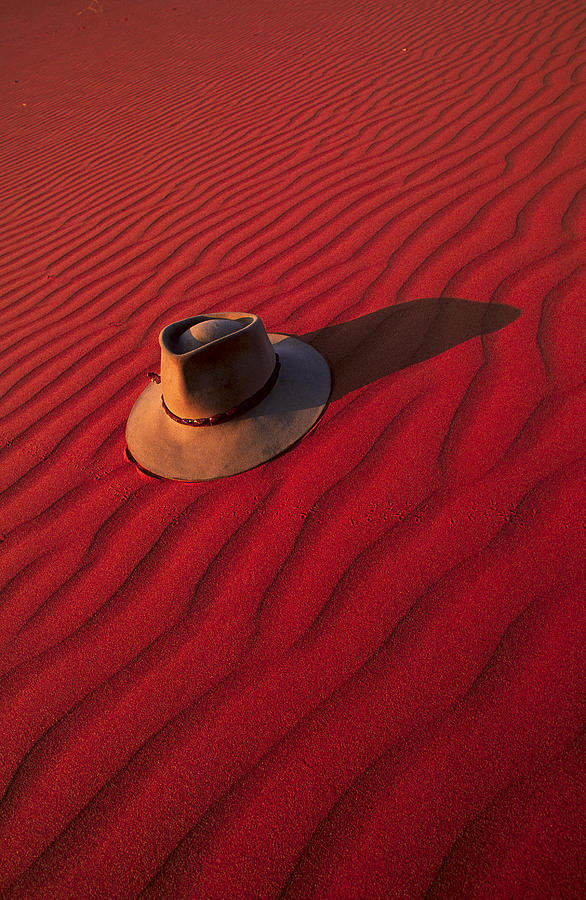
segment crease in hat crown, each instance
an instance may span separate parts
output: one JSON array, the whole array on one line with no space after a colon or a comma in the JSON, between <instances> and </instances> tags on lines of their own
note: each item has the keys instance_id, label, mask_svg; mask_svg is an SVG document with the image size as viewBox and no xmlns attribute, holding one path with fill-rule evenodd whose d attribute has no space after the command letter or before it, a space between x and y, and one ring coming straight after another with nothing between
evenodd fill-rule
<instances>
[{"instance_id":1,"label":"crease in hat crown","mask_svg":"<svg viewBox=\"0 0 586 900\"><path fill-rule=\"evenodd\" d=\"M159 341L161 352L161 389L165 404L174 415L187 419L214 416L232 409L252 396L266 384L275 367L275 352L260 318L254 314L233 312L193 316L168 325L160 332ZM233 323L241 327L189 349L185 337L195 325L214 321Z\"/></svg>"}]
</instances>

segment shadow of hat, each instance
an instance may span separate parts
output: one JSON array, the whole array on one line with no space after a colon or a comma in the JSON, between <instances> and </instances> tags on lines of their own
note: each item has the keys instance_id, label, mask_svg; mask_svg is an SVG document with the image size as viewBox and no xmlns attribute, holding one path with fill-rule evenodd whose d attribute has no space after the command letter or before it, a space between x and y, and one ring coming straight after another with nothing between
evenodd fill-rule
<instances>
[{"instance_id":1,"label":"shadow of hat","mask_svg":"<svg viewBox=\"0 0 586 900\"><path fill-rule=\"evenodd\" d=\"M474 301L456 298L422 298L381 309L346 322L332 325L298 336L317 350L328 360L332 373L333 381L330 403L355 390L393 373L436 356L470 339L500 330L511 323L520 316L521 310L509 305Z\"/></svg>"}]
</instances>

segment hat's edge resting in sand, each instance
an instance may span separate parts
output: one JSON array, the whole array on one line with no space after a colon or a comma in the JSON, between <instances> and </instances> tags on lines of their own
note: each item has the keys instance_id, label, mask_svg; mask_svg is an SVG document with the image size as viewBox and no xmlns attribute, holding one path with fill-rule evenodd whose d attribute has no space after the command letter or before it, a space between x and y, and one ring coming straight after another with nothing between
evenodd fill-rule
<instances>
[{"instance_id":1,"label":"hat's edge resting in sand","mask_svg":"<svg viewBox=\"0 0 586 900\"><path fill-rule=\"evenodd\" d=\"M331 377L328 365L322 355L310 345L290 335L268 334L269 338L279 356L281 367L276 385L263 401L243 415L224 423L211 426L193 427L176 422L164 412L161 401L161 385L150 383L136 401L128 418L126 429L126 441L130 453L139 466L156 475L179 481L204 481L236 474L257 466L280 454L294 444L313 427L326 407L331 389Z\"/></svg>"}]
</instances>

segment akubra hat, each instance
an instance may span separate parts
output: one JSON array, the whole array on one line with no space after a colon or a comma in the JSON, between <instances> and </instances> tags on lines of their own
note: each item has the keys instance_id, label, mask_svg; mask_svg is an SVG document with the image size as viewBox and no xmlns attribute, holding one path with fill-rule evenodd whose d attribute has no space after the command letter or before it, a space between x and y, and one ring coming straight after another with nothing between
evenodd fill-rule
<instances>
[{"instance_id":1,"label":"akubra hat","mask_svg":"<svg viewBox=\"0 0 586 900\"><path fill-rule=\"evenodd\" d=\"M325 359L311 346L292 336L284 334L267 334L261 318L249 313L228 312L194 316L169 324L160 332L161 369L137 399L127 420L126 441L131 457L146 471L166 478L184 481L207 480L239 473L271 459L299 440L315 423L327 404L331 386L330 371Z\"/></svg>"}]
</instances>

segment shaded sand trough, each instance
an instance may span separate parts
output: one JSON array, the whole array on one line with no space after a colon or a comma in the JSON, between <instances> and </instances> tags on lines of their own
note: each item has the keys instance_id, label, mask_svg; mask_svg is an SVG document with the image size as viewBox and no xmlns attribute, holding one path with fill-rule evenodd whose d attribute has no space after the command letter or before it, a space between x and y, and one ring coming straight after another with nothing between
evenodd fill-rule
<instances>
[{"instance_id":1,"label":"shaded sand trough","mask_svg":"<svg viewBox=\"0 0 586 900\"><path fill-rule=\"evenodd\" d=\"M201 0L111 0L26 4L5 0L0 16L3 68L1 160L0 603L0 891L10 898L176 898L579 897L585 886L580 798L583 787L583 552L584 278L584 9L580 2L442 2ZM166 323L192 314L232 309L259 313L270 331L299 334L328 357L334 376L333 398L321 422L291 453L231 479L192 485L149 479L124 458L125 418L158 360L157 334Z\"/></svg>"}]
</instances>

